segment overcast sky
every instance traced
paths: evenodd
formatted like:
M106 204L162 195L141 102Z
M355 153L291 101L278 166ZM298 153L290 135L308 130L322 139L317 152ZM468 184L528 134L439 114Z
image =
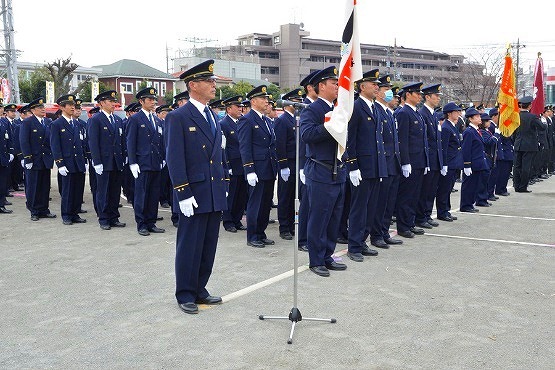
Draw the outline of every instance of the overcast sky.
M166 70L166 43L170 49L169 58L175 57L178 49L190 49L194 43L179 40L195 38L215 40L207 44L211 46L235 44L237 36L250 33L272 33L278 31L281 24L302 22L312 38L340 40L343 28L344 0L304 0L235 1L231 0L173 1L168 0L146 1L105 0L81 1L52 0L48 1L24 0L13 0L15 44L20 53L18 60L28 62L50 62L60 57L72 56L72 61L86 67L111 63L124 58L137 60L164 71ZM552 15L544 16L545 11L552 13L553 3L545 0L534 1L503 7L508 1L469 0L457 2L429 0L424 2L402 0L378 2L371 0L358 0L359 31L361 43L393 45L395 38L398 46L427 49L454 54L468 55L484 48L503 48L509 42L516 43L517 37L526 47L521 49L521 63L534 64L538 50L542 53L545 68L555 65L555 29Z

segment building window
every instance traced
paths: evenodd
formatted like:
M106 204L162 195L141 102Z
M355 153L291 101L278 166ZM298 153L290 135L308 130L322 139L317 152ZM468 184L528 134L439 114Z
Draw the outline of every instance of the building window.
M237 69L233 68L231 70L231 77L234 78L236 77L236 70Z
M161 96L165 96L167 90L166 86L166 82L161 82L160 87L161 87L160 94Z
M120 85L120 93L133 93L133 84L131 83L121 82Z
M261 74L270 74L275 75L279 74L279 67L261 67Z
M323 56L319 56L311 55L309 59L309 61L314 62L325 62L325 57Z
M137 79L135 83L136 85L136 90L139 91L140 87L142 81L138 80Z
M279 59L279 55L278 53L268 52L259 52L259 56L260 58L271 59Z
M155 82L154 81L153 86L156 90L158 92L160 92L159 86L159 82Z

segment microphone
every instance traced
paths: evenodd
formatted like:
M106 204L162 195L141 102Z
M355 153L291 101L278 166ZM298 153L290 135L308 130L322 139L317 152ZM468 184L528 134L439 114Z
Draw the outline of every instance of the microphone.
M305 104L305 103L290 101L291 100L286 100L279 99L277 102L278 106L282 107L291 106L292 106L298 109L301 108L305 108L310 104Z

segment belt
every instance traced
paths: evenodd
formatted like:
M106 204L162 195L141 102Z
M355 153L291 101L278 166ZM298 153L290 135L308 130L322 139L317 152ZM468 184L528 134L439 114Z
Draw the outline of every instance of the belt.
M323 166L331 171L333 171L334 170L333 165L322 161L317 160L313 158L309 157L308 159L312 160L313 161L318 164L319 164ZM339 169L343 167L344 165L344 163L342 163L337 165L337 169Z

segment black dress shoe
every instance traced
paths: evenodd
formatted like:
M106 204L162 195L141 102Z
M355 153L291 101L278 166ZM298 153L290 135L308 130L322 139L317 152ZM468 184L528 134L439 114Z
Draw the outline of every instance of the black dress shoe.
M522 193L530 193L533 191L526 189L522 189L524 190L515 190L515 192Z
M111 227L125 227L126 225L126 223L123 223L119 221L115 221L110 224Z
M144 236L149 236L150 234L150 232L146 229L139 229L138 231L139 235Z
M266 246L260 241L249 241L248 240L247 245L257 248L263 248Z
M165 217L159 216L155 219L158 221L162 221L164 218Z
M13 194L9 193L8 193L4 196L9 197L13 197Z
M489 207L492 205L489 203L476 203L475 205L479 207Z
M210 295L204 298L200 298L195 301L196 304L203 304L210 305L221 304L222 302L222 298L217 296L212 296Z
M424 230L423 229L415 228L417 227L414 227L410 228L410 231L416 235L422 235L424 234Z
M338 237L337 239L337 243L342 244L348 244L348 240L347 239L342 237Z
M433 226L427 222L423 222L421 223L417 223L416 225L422 228L431 229L433 228ZM419 233L414 233L417 234Z
M70 220L63 220L63 225L73 225L73 222Z
M198 314L198 306L193 302L189 302L185 303L179 304L180 309L186 313L189 314Z
M494 195L490 197L487 199L490 201L495 201L499 199L499 197Z
M285 240L292 240L293 238L292 234L288 232L283 232L285 233L280 233L280 237Z
M379 240L371 241L371 245L372 245L378 248L388 249L389 247L389 245L382 239Z
M31 215L31 220L34 221L39 221L39 216L37 215Z
M74 223L86 223L87 221L87 220L80 217L76 217L78 218L75 218L71 221Z
M164 208L170 208L170 206L168 202L165 202L161 204L161 207Z
M57 216L57 215L50 213L48 213L46 214L38 216L41 218L56 218Z
M378 251L370 248L365 244L363 247L361 254L364 256L376 256L378 255Z
M326 265L326 268L329 270L333 270L340 271L345 270L347 269L347 265L342 263L339 263L334 261Z
M396 245L403 244L403 241L398 239L390 238L385 239L383 240L388 244L392 245Z
M504 196L508 196L511 194L507 192L502 193L497 195Z
M451 216L447 216L443 217L444 216L438 216L437 219L448 222L453 222L453 218Z
M274 245L275 243L274 241L266 238L264 239L262 239L261 242L265 245Z
M247 230L247 227L243 225L238 225L240 226L236 226L236 229L239 230Z
M2 206L1 208L0 206L0 213L3 214L8 214L13 213L13 210L9 210Z
M452 188L451 192L453 193L458 192L458 189L454 188Z
M4 207L5 206L13 205L13 203L6 200L4 203Z
M476 213L480 211L479 210L475 208L472 208L468 209L461 209L460 212L472 213Z
M81 209L77 212L80 214L84 214L88 212L89 211Z
M270 224L272 224L276 223L276 220L275 219L271 219L267 222Z
M427 222L429 224L434 227L438 227L439 225L440 224L436 221L432 219L428 219Z
M158 226L154 226L148 229L148 231L152 233L164 233L165 231L165 229L157 227Z
M110 227L112 226L108 225L101 224L100 227L102 230L109 230L112 228Z
M453 220L457 220L458 218L458 217L451 215L450 216Z
M398 231L398 235L407 238L414 238L415 234L411 231L409 230L407 231Z
M363 262L364 260L364 258L362 254L360 253L355 253L347 252L347 256L352 260L356 262Z
M237 231L237 229L233 226L231 226L224 229L229 232L236 233Z
M310 267L310 270L314 273L320 276L325 277L329 277L330 275L329 270L324 266L313 266L315 267Z
M303 246L298 246L298 250L304 252L308 252L308 247L305 245L301 245Z
M178 227L178 223L176 222L172 224L174 225L173 226L177 228Z
M122 208L123 206L120 202L118 205L118 208Z

